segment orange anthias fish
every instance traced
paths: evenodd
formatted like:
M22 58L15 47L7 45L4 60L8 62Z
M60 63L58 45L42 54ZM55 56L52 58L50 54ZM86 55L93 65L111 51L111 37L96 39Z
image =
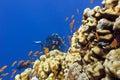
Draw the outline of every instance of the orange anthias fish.
M5 68L6 70L7 66L6 64L5 66L3 66L0 70L0 72L3 72Z
M67 37L70 44L71 42L71 38L73 38L69 35Z
M55 47L55 45L53 45L52 48L53 50Z
M74 30L77 31L77 29L74 25Z
M16 73L16 72L15 68L13 71L12 69L12 73L11 78L13 78L15 73Z
M14 66L17 62L18 61L14 61L11 66L11 67L15 67Z
M94 1L95 0L90 0L90 3L93 3Z
M98 40L99 38L99 36L97 32L95 34L96 39Z
M115 49L117 46L117 42L116 38L115 38L112 43L114 46Z
M66 17L65 21L69 21L67 20L70 18Z
M74 17L74 14L72 14L71 19L75 18Z
M75 22L75 20L73 19L70 24L70 32L72 32L72 29Z
M29 50L28 56L29 56L33 53L32 49L30 52Z
M20 60L18 63L18 65L19 65L24 62L24 60Z
M58 45L59 41L56 41L56 45Z
M44 51L46 53L48 53L49 52L49 48L46 48L45 46Z
M6 76L10 73L4 73L0 75L1 76Z
M2 80L2 78L0 78L0 80Z
M58 66L54 65L53 70L54 75L56 76L57 74L57 70L56 72L57 67Z
M35 68L36 74L39 74L39 69L37 65Z
M30 62L30 60L28 60L24 62L23 65L28 65Z
M39 53L39 54L43 54L43 51L42 51L40 52Z
M37 56L39 53L39 51L35 51L37 52L34 52L34 56Z
M79 13L80 13L80 11L77 7L76 12Z

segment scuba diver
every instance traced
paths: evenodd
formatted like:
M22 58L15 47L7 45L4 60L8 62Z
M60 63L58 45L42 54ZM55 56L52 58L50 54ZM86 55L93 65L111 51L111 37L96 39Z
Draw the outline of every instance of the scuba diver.
M41 47L43 51L45 49L43 48L48 48L49 50L50 51L55 49L62 50L62 48L64 44L64 38L60 36L56 33L51 34L53 35L47 37L45 43L43 43L40 41L34 41L34 43L39 44Z

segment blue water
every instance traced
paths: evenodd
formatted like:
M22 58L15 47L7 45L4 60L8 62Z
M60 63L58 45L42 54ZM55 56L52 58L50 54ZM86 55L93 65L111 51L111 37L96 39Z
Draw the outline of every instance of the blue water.
M27 60L28 58L28 52L31 50L35 51L40 49L40 47L39 46L34 44L33 41L40 40L44 42L47 36L52 34L53 33L57 33L60 35L65 37L65 39L68 35L72 35L72 33L70 31L69 24L71 20L65 21L65 19L68 15L69 18L73 13L75 16L75 18L76 20L81 22L83 11L84 9L88 7L92 8L97 5L100 5L101 7L101 1L103 0L93 0L95 1L91 4L90 5L90 0L0 0L0 68L4 65L8 65L8 68L3 72L9 72L9 75L5 77L3 77L3 80L15 80L13 79L14 78L10 79L11 71L11 69L14 69L15 67L12 68L10 67L13 61L18 60L18 61L22 59ZM76 13L76 11L77 7L80 11L80 14ZM81 23L79 23L80 24L75 26L78 28ZM22 71L17 71L17 73L20 73Z

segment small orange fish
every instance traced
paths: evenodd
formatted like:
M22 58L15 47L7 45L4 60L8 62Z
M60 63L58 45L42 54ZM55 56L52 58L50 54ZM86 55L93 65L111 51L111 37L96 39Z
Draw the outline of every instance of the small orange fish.
M14 61L11 66L11 67L15 67L14 66L17 62L18 61Z
M36 74L39 74L39 69L37 65L35 68Z
M72 32L72 29L75 22L75 20L73 19L70 24L70 32Z
M115 49L117 46L117 42L116 38L115 38L112 43L113 43Z
M68 40L70 40L72 38L69 34L68 36Z
M55 47L55 45L53 45L52 48L53 50Z
M2 80L2 78L0 78L0 80Z
M74 25L74 30L77 31L77 29Z
M79 13L80 13L79 9L77 7L76 12Z
M28 60L24 62L23 65L28 65L30 62L30 60Z
M39 51L39 54L43 54L42 50L40 53Z
M95 0L90 0L90 3L93 3L94 1Z
M48 53L49 52L49 48L46 48L45 46L44 51L46 53Z
M54 75L56 76L57 74L57 70L56 72L57 67L58 66L54 65L53 70Z
M5 68L6 70L7 66L6 64L5 66L3 66L0 70L0 72L3 72Z
M47 53L45 53L45 56L48 57L50 55Z
M16 72L15 68L13 71L12 69L12 73L11 78L13 78L15 73L16 73Z
M0 69L0 72L3 72L5 70Z
M83 15L82 17L83 21L85 18Z
M65 21L68 21L69 17L66 17Z
M99 38L99 36L97 32L95 34L96 39L98 40Z
M4 66L0 69L4 69L3 70L7 68L7 65Z
M59 41L56 41L56 45L58 45Z
M37 56L39 53L39 51L35 51L37 52L34 52L34 56Z
M72 38L69 34L67 37L70 44L71 44L71 38Z
M10 73L2 73L0 76L6 76Z
M73 14L72 13L71 19L73 19L75 15Z
M29 56L33 53L32 49L30 52L29 50L28 56Z
M18 65L19 65L24 62L24 60L20 60L18 63Z

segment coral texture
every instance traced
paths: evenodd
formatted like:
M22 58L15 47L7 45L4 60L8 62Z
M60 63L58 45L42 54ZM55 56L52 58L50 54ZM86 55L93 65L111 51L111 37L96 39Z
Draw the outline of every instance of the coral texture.
M15 80L120 80L120 0L103 0L102 3L103 7L97 6L92 9L88 8L85 9L83 15L82 24L78 30L74 33L71 41L71 45L67 53L64 53L57 50L50 51L50 52L45 54L40 57L40 60L36 60L33 66L33 69L26 69L23 73L16 75Z

